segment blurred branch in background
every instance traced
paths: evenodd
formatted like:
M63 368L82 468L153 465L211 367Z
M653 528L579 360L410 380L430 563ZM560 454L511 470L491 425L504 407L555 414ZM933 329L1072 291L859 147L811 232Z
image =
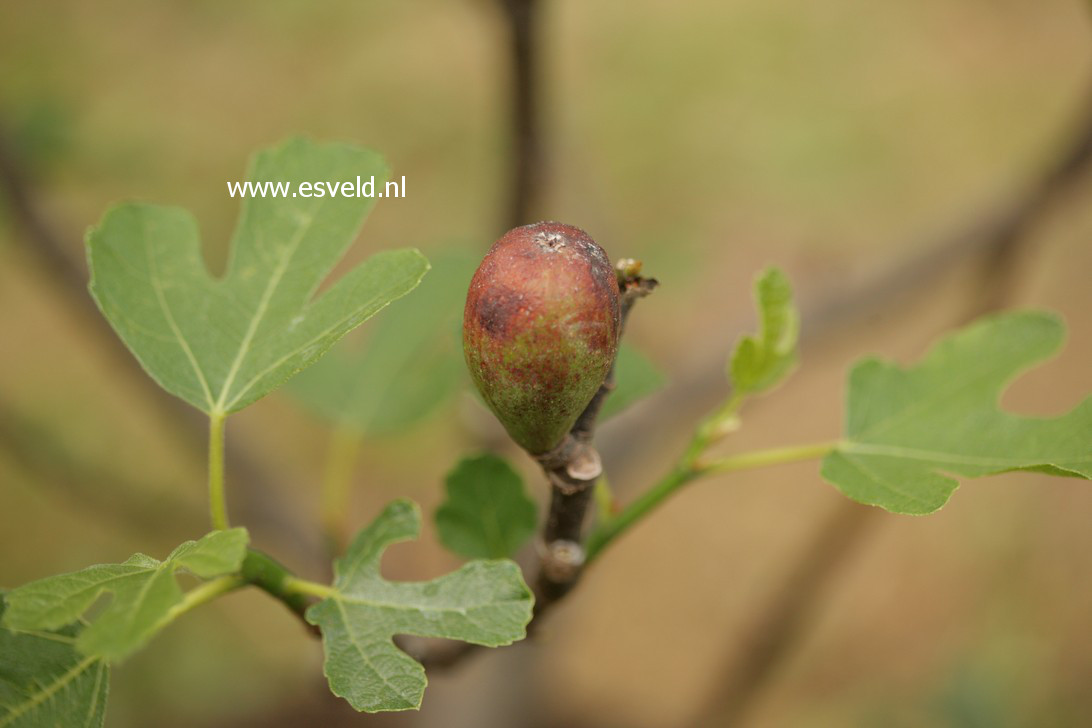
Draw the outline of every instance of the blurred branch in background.
M875 315L877 311L910 304L916 297L932 294L931 284L961 263L981 258L983 311L995 305L984 300L992 288L1003 291L1006 285L997 285L1013 261L1012 250L1025 235L1074 189L1092 163L1092 86L1090 82L1071 132L1059 136L1053 156L1044 173L1012 198L978 213L962 226L909 247L915 253L880 267L859 282L840 280L815 294L801 296L801 337L803 345L819 344L832 332ZM617 423L600 449L605 461L623 467L630 459L628 453L644 451L665 427L676 429L700 415L708 403L708 393L724 386L723 357L719 352L676 378L672 388L656 396L649 408L657 412L658 428L650 428L637 418ZM743 317L724 329L743 332L749 321Z
M39 194L4 128L0 125L0 193L4 197L25 250L55 284L68 306L102 344L102 348L112 357L111 366L129 374L128 378L156 408L164 424L182 435L188 452L203 463L207 445L207 420L202 414L165 392L146 374L95 308L87 291L87 270L77 262L76 250L82 250L82 245L73 245L50 224ZM226 456L239 516L262 538L263 534L273 543L295 549L294 557L312 564L320 559L323 553L317 535L293 517L294 511L279 495L285 490L271 486L279 480L277 475L241 446L238 437L228 442Z
M983 256L981 296L983 300L983 311L995 309L998 304L992 297L995 293L1007 294L1016 249L1028 241L1028 232L1048 214L1080 181L1092 162L1092 84L1088 85L1073 132L1064 137L1044 174L1027 187L1021 195L986 212L953 235L927 246L921 246L923 253L904 261L860 288L831 298L804 321L815 337L828 323L842 323L856 316L867 315L874 308L905 295L925 291L930 282L963 260Z
M538 112L540 88L538 73L537 52L539 45L539 0L499 0L509 31L511 68L510 82L511 146L508 208L505 229L530 223L543 186L543 161L541 135L541 118Z
M814 322L809 336L818 337L820 328L848 319L855 308L863 306L871 310L886 303L893 287L926 291L931 280L967 255L981 255L976 267L977 293L959 325L1005 307L1017 280L1018 262L1033 240L1032 232L1085 177L1092 163L1092 87L1090 83L1075 130L1040 179L1022 197L975 222L949 240L929 248L927 253L901 269L904 275L881 286L864 287L860 302L837 301ZM747 631L742 655L734 643L726 649L727 663L717 672L725 677L715 682L722 686L693 725L738 725L745 719L814 620L823 603L822 598L848 558L860 551L859 544L884 512L846 500L835 507L786 574L783 582L754 613L758 616Z
M791 564L782 584L754 612L757 616L746 632L742 649L734 641L725 651L728 664L712 671L720 676L715 683L722 686L692 725L739 725L762 693L763 688L776 676L778 668L791 653L812 622L826 590L836 578L843 563L855 553L855 549L884 512L847 500L835 506L795 563Z
M55 488L65 499L85 512L90 512L116 523L122 528L146 536L179 540L190 536L204 527L203 509L194 507L176 496L167 488L148 489L146 483L136 483L81 460L74 456L47 427L10 407L7 402L0 401L0 453L37 483Z

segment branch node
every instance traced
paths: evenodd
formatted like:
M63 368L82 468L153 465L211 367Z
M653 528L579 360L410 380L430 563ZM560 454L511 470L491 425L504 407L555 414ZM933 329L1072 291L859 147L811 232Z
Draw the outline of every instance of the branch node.
M552 471L564 468L577 453L578 443L577 439L570 434L566 435L553 449L545 452L531 455L545 471Z
M587 487L602 475L603 469L602 462L597 450L588 443L580 443L581 447L577 449L575 455L565 466L565 472L573 481L580 481L579 487L574 489L581 489Z
M570 540L560 539L544 545L541 560L542 576L549 582L557 585L573 583L578 575L585 561L585 551L579 543Z

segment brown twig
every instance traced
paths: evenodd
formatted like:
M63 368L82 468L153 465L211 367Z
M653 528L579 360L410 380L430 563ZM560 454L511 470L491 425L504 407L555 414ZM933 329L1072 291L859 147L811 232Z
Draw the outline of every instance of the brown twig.
M613 363L605 380L575 422L564 442L552 452L538 458L544 472L551 484L551 505L544 525L535 603L539 611L561 598L575 585L584 565L583 528L595 484L602 474L602 466L599 455L592 443L599 414L606 399L615 387L615 367ZM617 268L621 305L621 337L635 302L650 294L658 285L657 280L640 277L640 263L630 258L618 262Z
M640 277L641 262L631 259L621 259L616 266L621 294L621 316L623 332L633 306L638 300L652 293L659 284L657 279ZM579 441L590 442L593 436L600 412L608 396L615 389L615 366L612 367L605 381L572 427L571 434Z
M527 224L539 197L543 181L543 159L540 126L541 122L538 110L539 91L537 58L539 5L538 0L499 0L509 31L512 77L510 81L510 104L512 144L511 171L508 182L509 198L507 205L507 228Z
M533 617L528 627L528 633L532 634L545 614L575 586L584 565L583 528L594 485L602 473L602 467L592 442L598 415L606 398L614 388L615 371L613 365L605 380L574 424L565 440L554 450L537 458L551 486L551 507L543 526L538 576L532 580L535 602ZM658 285L657 280L640 276L640 262L624 258L617 266L621 303L621 326L622 332L636 301L650 294ZM479 648L467 643L443 644L402 641L403 648L430 669L451 667Z
M714 673L728 676L719 686L711 705L704 710L695 725L739 725L764 688L776 674L777 669L811 625L816 609L846 560L853 553L881 512L847 500L837 504L786 575L783 582L755 612L755 621L747 630L741 658L737 658L740 649L734 644L729 651L730 664Z
M8 403L0 400L0 452L37 484L54 488L83 512L93 512L145 536L163 538L177 531L179 536L190 536L199 531L206 518L203 511L182 499L144 482L136 482L123 474L97 464L90 464L71 451L50 428L18 411Z

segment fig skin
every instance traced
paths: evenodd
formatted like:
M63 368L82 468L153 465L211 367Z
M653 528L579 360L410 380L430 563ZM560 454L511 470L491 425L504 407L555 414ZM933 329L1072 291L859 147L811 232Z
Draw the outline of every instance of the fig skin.
M471 375L483 398L515 442L533 455L546 453L559 444L607 377L616 356L621 328L620 297L617 276L605 252L582 229L556 222L542 222L511 229L492 246L471 281L464 313L464 355Z

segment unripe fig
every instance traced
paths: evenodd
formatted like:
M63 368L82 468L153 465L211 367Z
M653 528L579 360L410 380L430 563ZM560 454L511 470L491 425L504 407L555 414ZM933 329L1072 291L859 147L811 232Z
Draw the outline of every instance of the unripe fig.
M500 238L489 251L471 281L464 314L464 353L470 373L484 400L516 442L531 454L545 454L559 444L603 383L614 361L621 329L619 290L616 274L603 250L581 229L555 222L543 222L515 228Z

